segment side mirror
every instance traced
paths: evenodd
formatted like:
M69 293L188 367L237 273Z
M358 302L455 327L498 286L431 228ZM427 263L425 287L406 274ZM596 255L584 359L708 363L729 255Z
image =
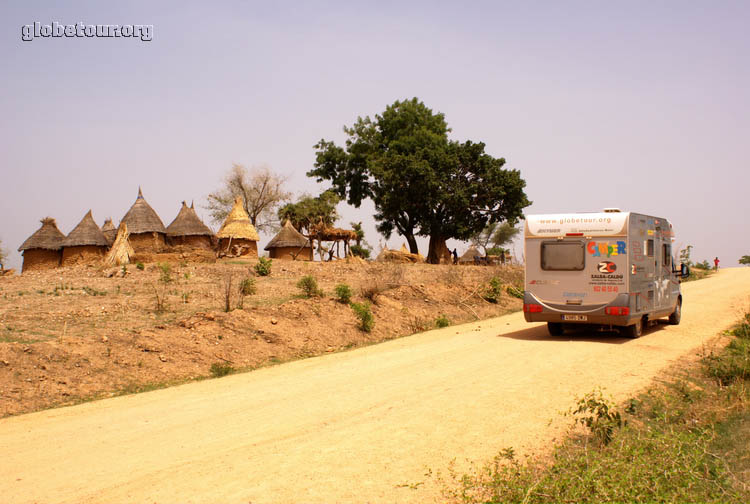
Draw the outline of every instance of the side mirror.
M683 278L689 277L690 273L690 269L689 268L686 264L682 263L681 266L680 276Z

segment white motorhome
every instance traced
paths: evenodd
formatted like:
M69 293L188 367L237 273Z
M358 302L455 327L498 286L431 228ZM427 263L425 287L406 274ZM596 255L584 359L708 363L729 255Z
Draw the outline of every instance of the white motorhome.
M680 324L682 299L679 280L690 273L685 266L675 270L672 246L674 233L670 222L664 218L610 209L597 213L527 215L525 226L525 291L523 308L526 322L547 322L550 335L560 335L567 328L583 324L606 329L618 329L631 338L640 337L644 325L662 317L669 317L670 324Z

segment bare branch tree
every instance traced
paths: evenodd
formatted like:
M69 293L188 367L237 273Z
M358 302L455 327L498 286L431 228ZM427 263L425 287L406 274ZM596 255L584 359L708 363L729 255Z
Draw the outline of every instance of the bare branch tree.
M221 223L231 210L235 197L242 196L245 205L245 209L250 217L252 223L258 230L266 230L271 229L278 224L276 220L276 209L283 202L290 200L292 193L282 190L287 178L273 172L267 165L255 166L248 170L242 165L234 164L223 180L223 185L218 191L208 194L206 209L208 209L212 220L216 223Z
M501 223L497 222L489 224L480 232L471 238L471 243L477 247L481 247L486 255L488 250L492 247L503 247L510 242L520 233L521 229L516 227L505 220Z

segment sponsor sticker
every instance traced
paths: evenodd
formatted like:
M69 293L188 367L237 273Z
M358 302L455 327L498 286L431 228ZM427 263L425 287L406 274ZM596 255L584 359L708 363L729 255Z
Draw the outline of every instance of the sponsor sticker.
M606 242L600 242L592 241L587 244L587 251L594 257L609 257L626 254L626 241Z
M598 263L597 267L599 272L602 273L614 273L617 269L617 267L615 263L610 261L605 261Z

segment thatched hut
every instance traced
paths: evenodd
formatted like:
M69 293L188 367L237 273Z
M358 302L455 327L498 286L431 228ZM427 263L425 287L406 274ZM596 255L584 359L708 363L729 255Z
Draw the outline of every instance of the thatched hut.
M248 214L244 208L242 197L237 197L234 202L234 206L217 234L219 240L218 247L219 254L238 256L258 256L257 249L257 243L259 239L258 233L251 222Z
M482 258L483 256L476 247L472 245L469 248L457 261L461 264L474 264L478 262L477 258Z
M192 204L189 208L183 200L182 206L178 214L171 224L166 228L168 243L173 246L182 246L187 248L213 250L213 244L214 234L200 219L194 209Z
M166 246L166 230L160 218L143 197L141 189L139 187L138 197L134 203L122 219L121 222L126 224L130 233L129 240L136 253L141 252L161 252Z
M104 223L101 229L102 232L106 238L110 247L111 247L115 240L117 234L117 230L114 225L111 218L107 218Z
M269 252L269 258L296 260L304 260L309 261L313 260L313 250L310 241L298 231L294 227L287 219L283 226L273 239L263 248Z
M93 219L91 210L89 210L78 224L68 235L62 242L62 255L61 266L70 266L100 263L106 254L109 244L105 236Z
M62 243L66 236L58 229L54 218L46 217L40 221L42 226L33 234L19 247L18 251L23 253L23 261L22 272L37 270L53 269L59 266L61 261L61 253Z

